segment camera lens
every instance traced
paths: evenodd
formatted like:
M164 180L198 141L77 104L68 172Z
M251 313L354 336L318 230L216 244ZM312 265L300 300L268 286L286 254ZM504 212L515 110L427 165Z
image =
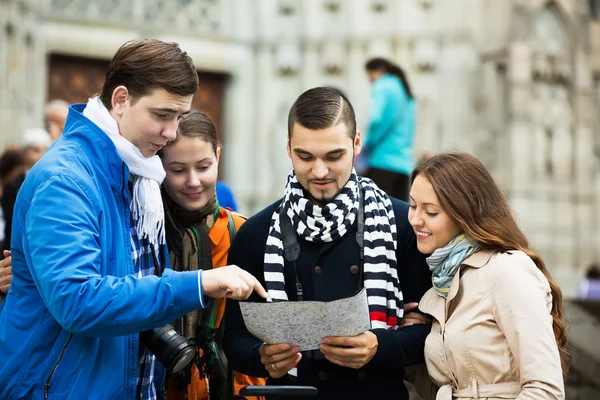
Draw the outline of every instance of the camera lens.
M195 347L184 337L177 332L170 324L165 326L145 331L140 334L140 340L157 358L167 369L170 373L175 374L179 373L192 363L195 357L196 353Z

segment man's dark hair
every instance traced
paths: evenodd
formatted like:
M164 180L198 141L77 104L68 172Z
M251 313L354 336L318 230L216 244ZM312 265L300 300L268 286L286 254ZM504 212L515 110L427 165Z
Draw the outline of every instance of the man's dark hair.
M149 94L153 90L159 88L163 89L170 93L182 96L187 96L195 94L199 84L197 72L191 58L181 49L177 43L172 43L155 40L138 40L128 42L119 48L112 60L108 68L105 81L100 96L101 101L108 110L112 109L111 101L114 89L122 85L126 87L134 100Z
M211 145L215 155L217 155L217 150L220 144L216 127L210 118L202 111L194 109L191 109L188 113L183 115L179 120L176 139L167 143L158 153L159 156L162 156L164 150L178 141L182 137L198 138L205 141Z
M343 123L346 127L348 135L354 140L356 133L356 120L353 108L349 101L345 96L335 89L324 87L317 87L306 91L298 97L292 106L288 118L288 138L291 138L293 126L296 122L307 129L316 130L324 129L336 126Z
M25 165L24 159L22 151L15 149L7 149L0 157L0 182L3 182L6 177L10 175L15 169Z
M586 278L589 280L600 280L600 267L597 263L592 263L588 268L586 272Z

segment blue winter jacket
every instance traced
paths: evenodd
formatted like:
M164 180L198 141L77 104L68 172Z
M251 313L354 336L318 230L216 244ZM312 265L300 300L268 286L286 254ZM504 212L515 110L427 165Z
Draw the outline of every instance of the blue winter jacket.
M0 399L135 399L138 356L138 332L168 323L200 307L198 272L175 272L167 268L162 276L135 277L130 239L129 193L127 185L129 172L109 136L80 113L86 108L84 104L71 106L64 134L31 170L19 192L14 212L12 242L12 285L0 312ZM164 245L163 260L169 260Z
M392 75L385 74L374 82L371 89L371 108L369 124L365 144L369 154L369 167L377 168L393 172L409 175L413 168L413 144L415 125L415 101L409 97L404 87L398 78Z

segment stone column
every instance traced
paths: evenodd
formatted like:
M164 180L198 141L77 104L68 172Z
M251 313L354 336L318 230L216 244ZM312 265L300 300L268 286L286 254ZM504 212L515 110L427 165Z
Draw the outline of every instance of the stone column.
M229 26L231 30L233 38L238 39L238 44L227 50L225 70L231 74L231 78L227 87L224 105L226 118L225 125L227 142L224 144L228 162L227 165L221 165L235 193L241 212L250 216L257 188L254 184L257 180L256 166L257 154L257 148L254 136L256 129L257 106L255 100L258 87L254 47L246 41L256 39L255 26L258 21L248 20L253 14L255 3L251 0L231 0L230 6L232 22Z
M598 112L600 105L594 95L592 77L588 54L579 47L575 54L574 97L574 104L577 111L573 127L574 131L575 143L573 151L574 165L574 179L573 186L578 203L576 207L573 224L577 237L574 247L573 267L579 270L579 276L583 277L586 268L593 262L598 262L600 255L598 236L598 220L600 213L598 209L599 189L594 183L599 178L597 156L594 151L594 134L598 135L600 131Z
M21 133L27 128L43 126L43 114L42 109L45 96L46 88L39 86L41 64L45 64L43 57L43 50L38 46L39 40L39 6L36 1L18 0L0 3L0 68L0 130L1 134L0 148L10 144L19 146Z
M10 19L10 12L11 8L10 3L4 1L0 1L0 134L0 150L15 140L13 125L13 116L9 101L8 85L9 73L9 61L8 48L12 35L12 24L9 23Z

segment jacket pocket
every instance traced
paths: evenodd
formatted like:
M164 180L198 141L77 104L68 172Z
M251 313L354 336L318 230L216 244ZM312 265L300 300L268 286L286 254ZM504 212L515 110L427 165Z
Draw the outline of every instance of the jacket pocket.
M44 385L44 393L43 398L46 399L48 398L49 391L52 381L59 366L70 343L74 334L70 333L65 344L62 349L57 360L52 368L49 376L46 381Z

